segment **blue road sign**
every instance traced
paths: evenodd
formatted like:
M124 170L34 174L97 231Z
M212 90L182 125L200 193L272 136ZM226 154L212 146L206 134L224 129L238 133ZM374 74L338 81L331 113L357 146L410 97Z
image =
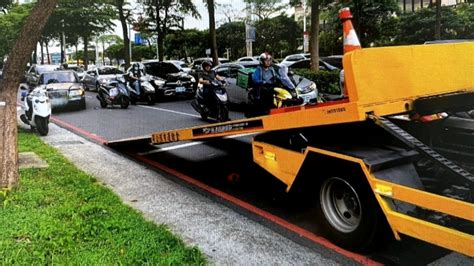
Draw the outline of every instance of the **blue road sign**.
M142 39L140 33L135 33L135 45L142 45Z

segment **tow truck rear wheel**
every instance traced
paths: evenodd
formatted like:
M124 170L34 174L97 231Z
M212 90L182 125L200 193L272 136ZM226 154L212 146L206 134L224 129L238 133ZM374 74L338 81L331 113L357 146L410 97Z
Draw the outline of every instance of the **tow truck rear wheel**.
M330 177L323 181L319 190L319 205L317 209L318 214L319 224L328 238L335 243L340 246L347 249L357 251L366 251L374 246L377 232L382 225L380 213L373 194L363 180L359 177L352 177L348 175L344 176L336 176Z

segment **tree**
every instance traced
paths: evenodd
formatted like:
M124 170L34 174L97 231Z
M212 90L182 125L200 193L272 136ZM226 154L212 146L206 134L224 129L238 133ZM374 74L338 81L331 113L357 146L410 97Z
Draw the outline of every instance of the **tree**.
M255 43L254 44L254 49L260 53L265 51L279 54L283 52L286 53L290 53L296 51L298 46L298 38L301 38L302 29L294 19L281 15L273 18L257 21L255 25L257 34ZM243 35L244 39L245 35Z
M281 0L244 0L245 3L250 4L251 12L251 14L257 16L259 20L267 19L271 16L275 14L284 10L287 6L283 4ZM245 9L249 11L247 8Z
M217 39L220 46L219 50L219 54L226 52L225 48L230 48L230 53L234 59L241 57L246 55L245 38L245 22L232 22L230 23L226 23L220 26L217 30Z
M41 36L41 33L47 21L57 4L58 0L38 0L30 15L27 19L23 26L19 37L16 41L12 51L15 51L10 53L5 67L3 80L0 84L0 118L2 126L0 129L0 187L12 187L17 185L19 177L18 166L17 139L17 91L23 74L24 68L30 57L32 52Z
M89 43L92 41L92 38L110 29L113 25L112 20L117 17L113 8L110 4L109 0L83 0L79 1L73 0L59 0L59 4L58 7L51 17L45 30L44 35L45 39L54 39L59 37L63 31L66 35L66 39L73 40L79 40L80 37L83 41L85 58L84 59L84 63L86 70L89 59L88 52Z
M33 5L27 4L15 6L10 9L9 13L4 15L0 15L0 34L1 38L0 45L0 61L3 61L3 59L9 52L13 46L19 34L23 24L26 20L30 13Z
M119 19L121 23L123 38L123 45L124 49L123 57L125 61L125 66L127 69L130 65L130 55L128 51L128 48L130 44L130 36L128 36L128 30L127 21L129 21L131 16L131 12L128 1L122 0L113 0L112 3L113 5L116 9L118 11Z
M151 32L157 34L158 47L159 53L159 60L164 60L164 40L171 29L182 28L183 16L189 14L198 19L200 16L195 6L191 0L151 0L142 2L146 11L147 17L140 26L140 31Z
M165 40L165 50L166 54L172 58L179 58L177 59L192 57L202 57L204 54L204 47L207 47L209 40L209 31L206 30L202 31L195 29L188 29L186 30L178 30L170 31Z
M320 18L319 20L320 14L320 0L312 0L311 7L311 28L310 43L311 65L311 70L316 72L319 71L319 39Z
M218 59L217 50L217 45L216 30L215 19L214 0L206 0L207 7L209 15L209 26L210 38L211 54L214 66L215 65L219 63Z
M436 8L424 8L416 11L403 14L402 15L398 24L398 32L394 43L401 44L421 44L426 41L430 41L434 39L436 34L434 25L436 24ZM466 28L468 24L466 20L464 20L462 15L458 15L457 9L443 6L440 11L441 13L441 18L440 39L455 39L472 37L472 28Z

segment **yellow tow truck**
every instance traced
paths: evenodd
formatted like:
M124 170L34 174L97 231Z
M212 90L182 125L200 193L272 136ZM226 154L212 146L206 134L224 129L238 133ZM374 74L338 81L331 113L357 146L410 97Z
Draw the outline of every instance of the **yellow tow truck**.
M325 103L279 109L265 116L154 133L151 137L151 144L155 145L186 140L199 140L248 133L260 133L252 139L253 161L285 184L288 193L298 184L310 189L314 198L318 203L318 214L315 220L332 242L351 250L364 250L372 245L384 228L389 228L397 240L406 235L470 256L474 256L474 208L473 204L474 176L407 132L401 125L408 123L422 123L408 119L412 114L428 115L472 108L474 104L474 42L431 45L417 45L360 49L344 54L344 61L346 97ZM418 167L421 160L428 160L442 169L446 175L427 181L418 174Z

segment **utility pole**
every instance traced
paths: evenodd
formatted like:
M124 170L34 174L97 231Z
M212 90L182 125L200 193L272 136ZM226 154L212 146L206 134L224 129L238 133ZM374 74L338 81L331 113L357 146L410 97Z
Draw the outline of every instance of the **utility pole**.
M306 27L307 23L306 23L307 5L307 0L303 0L302 2L303 8L303 36L303 52L306 53L308 52L309 48L309 36Z
M251 14L252 9L252 5L249 3L248 2L246 7L247 11L247 14L246 19L247 17L246 28L246 35L248 35L249 28L252 20L252 12ZM250 57L251 57L253 53L252 48L252 42L253 41L249 40L248 36L246 36L246 44L247 56Z
M131 30L130 23L128 23L128 29L129 41L130 39L129 43L129 47L130 63L132 60L132 47L131 34Z

